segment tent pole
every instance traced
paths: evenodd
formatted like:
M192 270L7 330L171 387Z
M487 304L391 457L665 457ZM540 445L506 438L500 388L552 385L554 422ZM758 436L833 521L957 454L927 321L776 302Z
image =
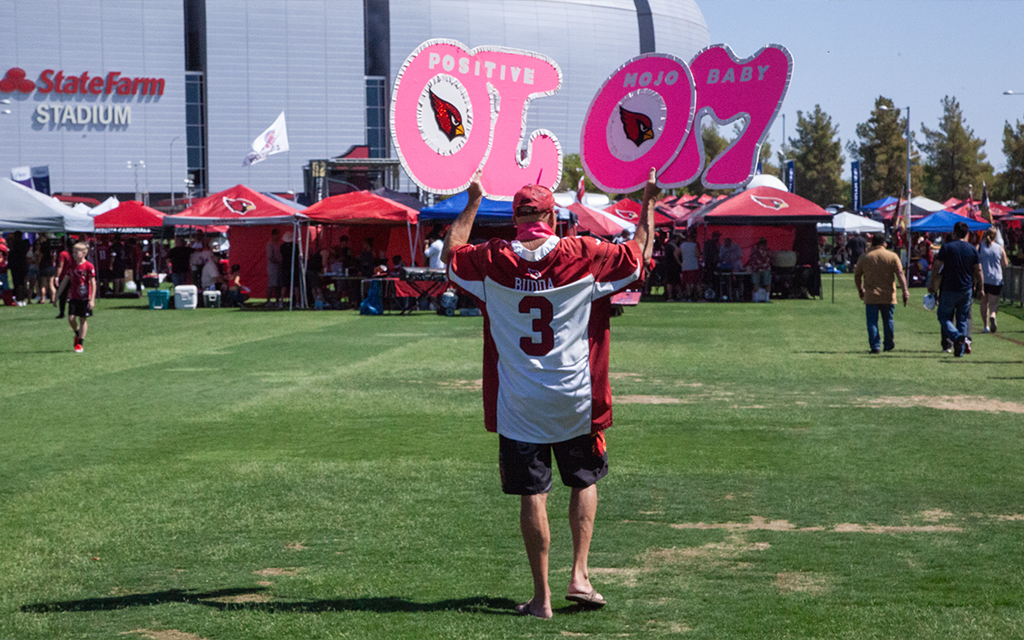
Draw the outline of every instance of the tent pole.
M413 246L413 241L411 227L411 223L407 220L407 234L409 243L410 253L413 268L415 265L415 256Z
M832 304L836 303L835 302L835 272L837 269L835 264L832 264L832 279ZM834 244L836 241L835 235L834 220L834 214L832 220L830 221L831 231L831 237Z
M297 219L293 219L293 242L291 252L291 260L289 280L289 309L290 311L294 310L294 285L295 255L295 240L299 239L298 233ZM299 244L301 247L301 240L299 240Z

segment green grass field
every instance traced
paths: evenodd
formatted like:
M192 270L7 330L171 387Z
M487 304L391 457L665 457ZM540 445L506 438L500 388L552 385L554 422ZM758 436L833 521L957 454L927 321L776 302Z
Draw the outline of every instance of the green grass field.
M622 637L755 638L1024 638L1024 320L1002 312L998 335L975 335L974 353L960 360L939 351L938 322L921 307L921 289L896 313L897 351L869 356L862 308L849 275L836 280L836 304L820 300L746 304L644 304L613 320L611 365L616 424L608 433L611 473L599 486L600 503L591 555L592 579L611 604L587 613L562 600L572 563L566 489L556 482L550 501L555 617L549 621L514 617L512 607L532 590L518 525L518 500L499 491L496 436L483 431L480 389L481 318L361 317L352 312L146 311L142 301L101 300L81 356L73 353L71 332L50 307L0 308L0 640L71 638L205 639Z

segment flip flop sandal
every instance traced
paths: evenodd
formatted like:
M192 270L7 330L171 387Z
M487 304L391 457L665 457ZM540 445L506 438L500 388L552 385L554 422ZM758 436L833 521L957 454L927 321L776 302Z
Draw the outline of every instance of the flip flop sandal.
M606 604L606 600L595 589L587 593L569 593L565 599L571 601L588 608L601 608Z

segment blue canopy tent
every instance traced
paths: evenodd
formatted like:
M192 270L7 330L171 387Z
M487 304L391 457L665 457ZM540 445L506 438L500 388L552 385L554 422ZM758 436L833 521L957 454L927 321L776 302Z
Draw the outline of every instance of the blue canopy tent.
M887 195L886 197L868 204L861 207L861 211L872 211L888 205L897 203L898 199Z
M427 222L450 223L464 210L468 201L468 192L462 192L436 204L420 210L419 219L420 223ZM479 224L512 224L512 201L500 201L484 198L474 221Z
M969 230L974 231L988 230L992 226L986 222L982 222L970 219L945 210L941 210L911 223L911 232L926 233L933 233L952 232L954 225L958 222L963 222L967 223Z

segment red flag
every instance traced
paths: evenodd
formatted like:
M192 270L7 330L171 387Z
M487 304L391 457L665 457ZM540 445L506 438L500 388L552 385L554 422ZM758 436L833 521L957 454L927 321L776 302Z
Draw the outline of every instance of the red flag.
M968 216L972 219L977 219L976 210L973 198L973 186L969 184L969 193L967 203L967 210Z
M576 193L576 202L583 203L585 195L585 177L582 176L580 177Z

